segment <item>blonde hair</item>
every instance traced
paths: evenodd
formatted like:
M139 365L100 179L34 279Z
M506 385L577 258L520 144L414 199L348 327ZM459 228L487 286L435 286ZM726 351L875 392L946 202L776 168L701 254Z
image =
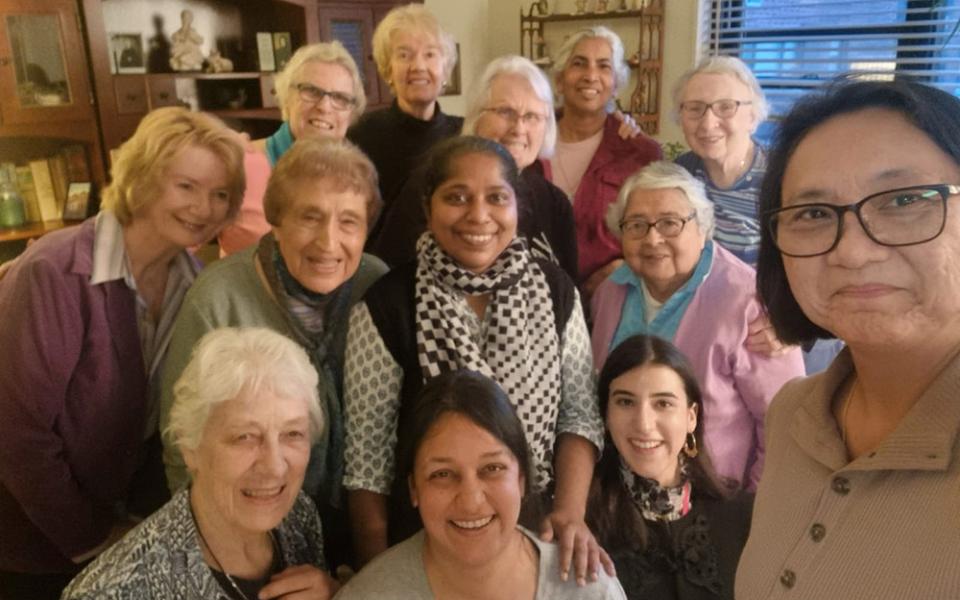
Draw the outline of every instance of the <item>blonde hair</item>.
M674 119L679 122L680 118L679 111L683 93L686 86L695 75L702 74L719 74L733 77L742 83L750 90L752 103L751 107L755 116L753 129L755 130L767 117L769 113L769 105L759 82L747 64L737 57L716 55L703 58L695 67L685 72L675 84L673 89Z
M507 55L496 59L489 63L472 90L467 102L467 107L462 130L463 135L476 135L476 124L490 99L491 89L497 77L513 75L520 76L529 83L536 97L544 103L547 109L544 138L538 156L542 158L549 158L553 155L557 134L556 120L553 108L553 97L550 84L543 71L528 59L517 55Z
M333 190L351 190L366 197L367 223L368 232L376 221L382 207L377 171L368 157L350 142L316 138L310 138L296 141L290 149L280 158L270 176L263 199L264 211L267 222L274 226L279 226L286 211L294 198L294 186L296 182L326 179L331 181Z
M448 82L458 59L456 45L453 37L441 28L435 16L421 4L408 4L393 8L377 26L374 32L372 42L374 59L379 73L383 80L392 86L391 69L391 61L393 50L393 36L400 31L413 31L426 33L433 36L438 42L444 59L443 80Z
M356 120L365 110L367 101L362 80L357 66L353 58L339 40L324 42L311 44L300 47L293 55L282 72L276 76L275 85L278 103L281 109L283 121L288 120L287 102L294 87L298 82L304 68L309 62L319 62L340 65L348 71L353 81L353 89L352 93L356 100L351 117L351 122Z
M192 351L189 362L174 386L174 400L170 415L170 421L164 435L179 448L193 450L199 447L208 418L216 406L246 394L247 398L258 402L264 390L285 398L302 398L307 406L312 437L316 439L325 427L318 391L318 375L304 349L286 336L267 328L239 328L225 327L210 331L199 340Z
M129 224L140 210L158 199L161 193L167 169L182 150L191 146L207 149L220 159L226 169L229 200L228 219L233 218L239 210L246 184L243 163L243 151L238 135L213 116L179 107L164 107L150 112L141 121L134 135L119 148L111 170L112 181L102 192L102 207L114 213L121 224Z

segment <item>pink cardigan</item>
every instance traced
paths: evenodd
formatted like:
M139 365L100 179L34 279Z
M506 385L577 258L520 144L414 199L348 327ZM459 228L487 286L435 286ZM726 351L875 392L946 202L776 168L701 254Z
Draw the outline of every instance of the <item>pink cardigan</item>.
M755 270L715 243L714 259L709 273L695 293L680 323L673 342L689 359L702 388L705 419L704 439L716 472L723 477L734 479L750 490L755 489L761 473L764 452L763 422L768 405L785 382L805 374L801 351L796 348L776 358L750 352L744 347L749 325L761 312L755 289ZM593 327L592 342L595 365L599 370L610 351L609 347L617 329L628 287L607 279L598 288L592 300Z
M246 179L246 188L240 210L235 221L222 230L218 239L221 250L221 257L236 253L258 242L263 235L271 230L271 225L265 220L263 200L271 170L269 161L265 153L259 150L249 149L244 153L244 167Z

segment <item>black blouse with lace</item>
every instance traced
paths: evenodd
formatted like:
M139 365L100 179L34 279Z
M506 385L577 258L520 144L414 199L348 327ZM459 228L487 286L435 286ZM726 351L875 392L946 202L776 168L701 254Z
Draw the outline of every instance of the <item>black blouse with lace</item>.
M738 561L749 532L753 495L742 494L725 501L699 496L695 493L690 512L676 521L645 521L648 533L648 548L611 552L618 576L630 600L733 600L735 574Z

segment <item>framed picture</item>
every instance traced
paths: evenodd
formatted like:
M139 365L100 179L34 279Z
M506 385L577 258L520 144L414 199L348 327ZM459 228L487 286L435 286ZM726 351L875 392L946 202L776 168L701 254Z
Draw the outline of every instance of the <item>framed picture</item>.
M290 32L273 32L273 44L275 64L277 71L282 71L291 57L293 52L291 36Z
M257 32L256 36L258 56L258 63L259 71L264 72L269 72L276 71L276 64L274 58L272 33L268 32Z
M117 33L110 36L110 42L113 72L122 74L127 73L146 73L146 66L141 33Z
M441 93L442 96L454 96L462 94L461 77L461 62L459 59L456 64L449 80ZM460 56L460 46L458 42L456 45L457 51L457 56Z
M66 202L64 207L63 220L81 220L86 218L88 210L91 190L91 182L74 182L69 185Z

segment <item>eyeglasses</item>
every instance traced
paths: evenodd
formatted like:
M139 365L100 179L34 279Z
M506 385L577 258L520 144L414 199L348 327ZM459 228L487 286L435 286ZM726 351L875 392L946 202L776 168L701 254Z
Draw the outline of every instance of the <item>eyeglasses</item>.
M496 107L494 108L484 108L481 112L491 112L501 119L512 124L521 121L527 126L531 127L541 125L546 119L546 115L535 112L528 112L521 114L512 108L506 107Z
M314 104L318 104L326 97L328 97L333 108L337 110L345 110L356 105L357 99L350 95L340 92L330 91L320 88L308 83L301 83L295 85L301 99L305 102Z
M753 101L742 101L730 99L721 99L710 103L699 101L695 101L681 102L680 107L681 115L685 118L693 120L702 118L709 108L718 118L725 119L732 118L737 112L741 105L751 105Z
M839 205L817 203L803 204L767 211L763 214L775 245L783 255L795 257L811 257L829 253L837 246L843 233L844 212L853 212L867 236L875 243L885 246L908 246L931 241L942 233L946 221L948 197L960 193L960 185L946 184L931 184L890 190L873 194L853 204Z
M628 239L635 240L639 240L645 238L651 229L655 229L662 236L666 238L671 238L679 236L685 227L686 223L696 218L696 211L684 218L680 217L663 217L652 222L637 218L625 219L620 222L620 228L623 236Z

